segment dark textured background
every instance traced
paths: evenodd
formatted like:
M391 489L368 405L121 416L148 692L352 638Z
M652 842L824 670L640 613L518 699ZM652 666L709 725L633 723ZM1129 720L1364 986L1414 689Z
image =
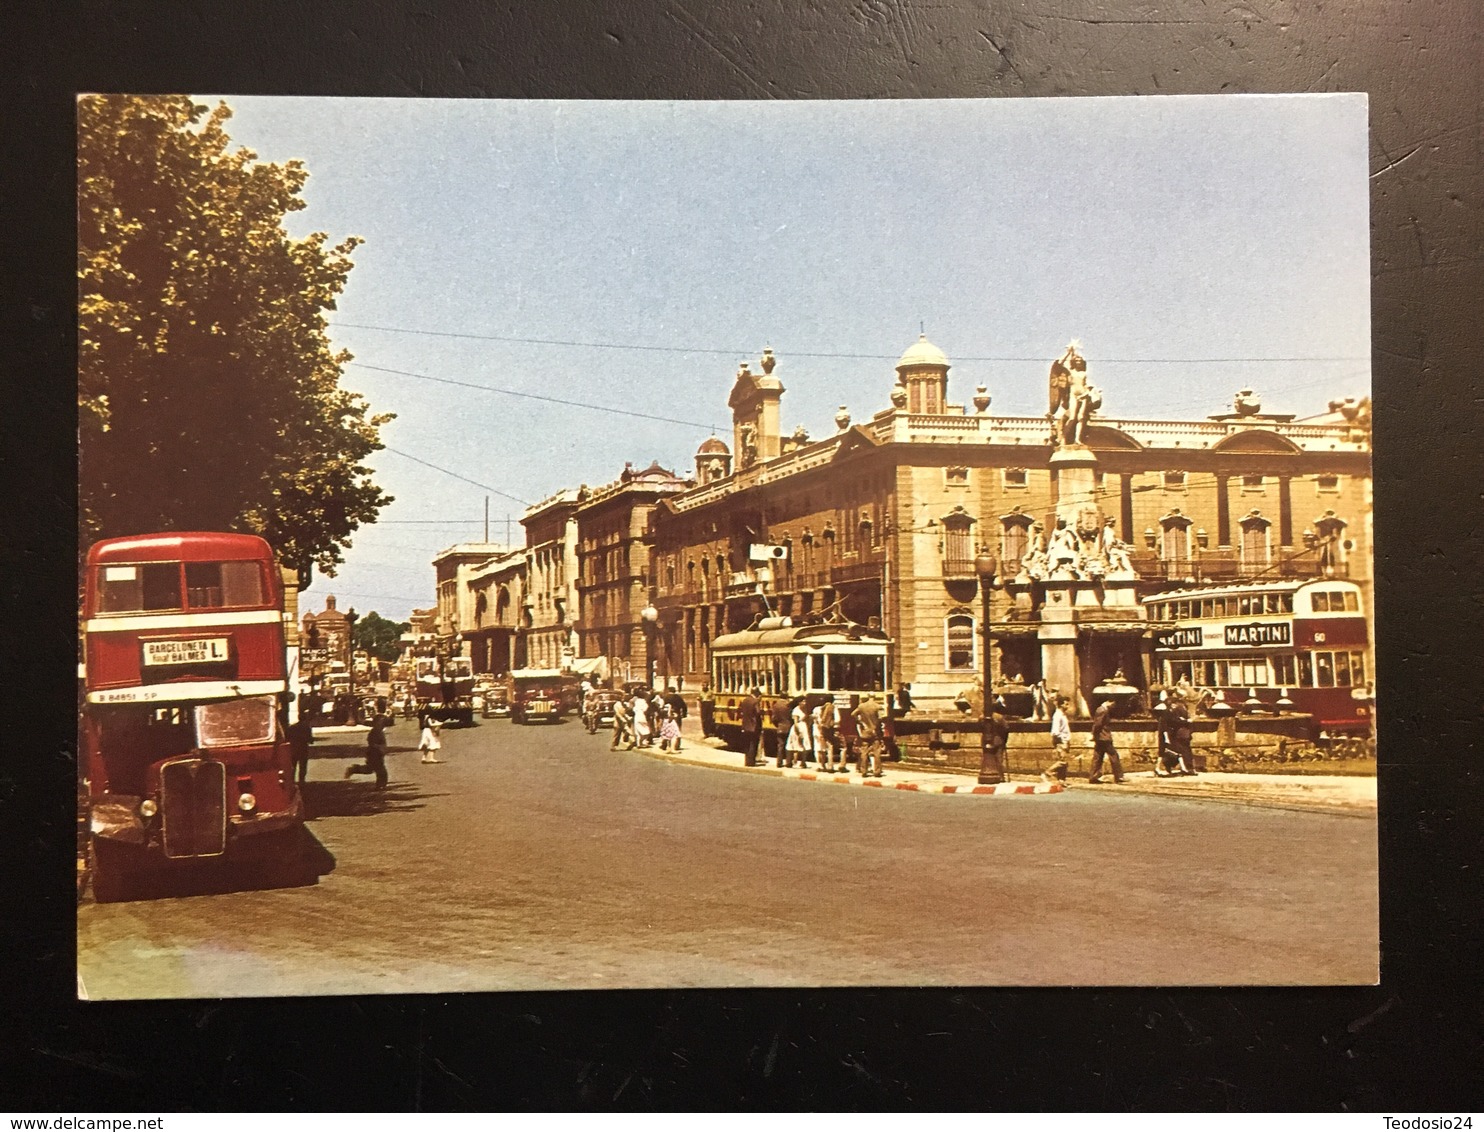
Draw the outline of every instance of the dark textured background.
M4 462L12 520L4 542L10 740L0 764L0 861L8 903L0 1039L0 1107L43 1110L690 1107L1445 1110L1478 1105L1484 1064L1479 907L1479 417L1476 351L1481 311L1481 72L1484 8L1473 0L1274 0L1093 3L1087 0L767 2L618 4L129 2L18 3L0 13L0 194L4 223L0 361L7 371ZM1078 95L1364 90L1371 95L1379 674L1382 698L1383 984L1377 988L1312 990L704 992L518 995L122 1005L73 1003L71 729L74 713L73 107L77 90L483 97L768 98Z

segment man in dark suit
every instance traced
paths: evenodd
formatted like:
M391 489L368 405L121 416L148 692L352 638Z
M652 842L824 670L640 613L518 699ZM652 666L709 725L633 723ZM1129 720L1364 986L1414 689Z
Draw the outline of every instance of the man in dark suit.
M758 752L761 730L761 701L758 689L754 689L739 703L738 712L742 733L744 760L744 766L758 766Z

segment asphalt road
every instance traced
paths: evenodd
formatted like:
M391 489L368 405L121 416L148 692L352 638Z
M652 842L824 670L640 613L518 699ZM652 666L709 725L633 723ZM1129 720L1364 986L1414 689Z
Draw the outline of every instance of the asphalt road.
M1378 969L1376 831L1372 820L1082 789L1056 795L983 798L829 786L666 763L637 753L614 753L574 722L542 728L489 719L467 730L445 729L442 765L420 765L410 722L392 729L391 784L385 792L341 774L360 746L317 743L306 797L312 813L305 849L317 883L78 908L79 980L89 998L199 997L516 989L788 985L1130 985L1372 983Z

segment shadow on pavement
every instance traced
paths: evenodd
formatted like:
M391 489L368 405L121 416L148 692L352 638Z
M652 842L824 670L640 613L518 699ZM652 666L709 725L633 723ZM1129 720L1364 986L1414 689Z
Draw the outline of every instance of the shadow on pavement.
M320 818L372 816L377 814L414 811L422 808L426 799L449 796L445 793L427 793L420 790L415 783L393 781L384 789L378 789L370 777L362 777L354 781L311 781L300 787L306 810L306 820L312 821Z
M234 845L226 858L175 862L168 867L155 867L141 870L131 884L125 900L143 900L305 887L313 886L336 867L336 858L307 828L300 826L278 834L264 835Z
M357 744L331 744L317 741L309 748L311 765L316 760L350 760L363 761L366 755L366 746L364 742ZM417 752L419 748L415 745L407 746L389 745L387 749L388 755Z

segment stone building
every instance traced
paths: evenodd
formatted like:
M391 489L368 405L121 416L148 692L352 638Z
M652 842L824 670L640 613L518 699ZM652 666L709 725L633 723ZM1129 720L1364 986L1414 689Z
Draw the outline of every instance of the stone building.
M510 548L469 565L460 581L467 593L460 632L475 672L502 675L523 665L520 644L522 611L525 607L526 553L524 548Z
M305 646L323 651L325 658L324 664L318 667L322 670L337 662L349 667L351 658L350 625L345 613L338 610L336 597L328 594L325 599L325 609L319 612L307 611L302 616L302 642Z
M576 657L578 608L577 511L579 504L579 489L565 489L528 509L520 520L526 532L525 559L525 582L516 643L518 667L561 668Z
M685 480L654 463L638 472L628 465L616 481L596 489L581 488L576 512L579 610L579 657L590 659L604 658L606 673L621 681L643 679L649 670L652 627L646 625L640 613L648 605L649 549L646 540L650 517L659 500L692 487L695 481ZM729 462L725 444L713 438L702 445L710 466L725 468Z
M703 678L710 638L748 626L758 614L839 614L863 623L880 622L895 642L893 682L907 682L924 706L943 706L984 674L980 567L986 554L997 560L990 603L993 682L1046 679L1078 701L1119 669L1140 686L1146 681L1150 636L1138 598L1165 587L1341 572L1368 589L1371 575L1369 428L1351 403L1309 421L1263 411L1255 393L1243 389L1230 410L1197 421L1104 417L1084 359L1071 347L1052 367L1048 416L992 416L988 390L976 388L970 410L948 399L950 362L925 336L901 355L887 406L858 424L842 406L833 436L780 435L781 382L770 350L756 372L743 365L730 390L737 466L728 467L714 439L697 451L698 486L663 498L652 515L648 594L659 613L657 642L660 675L684 674L689 685Z
M494 543L473 542L456 544L440 552L433 560L437 591L436 619L433 632L445 647L456 637L462 638L463 630L472 626L475 597L469 583L472 572L493 557L506 552L507 548ZM465 652L460 647L453 652Z

